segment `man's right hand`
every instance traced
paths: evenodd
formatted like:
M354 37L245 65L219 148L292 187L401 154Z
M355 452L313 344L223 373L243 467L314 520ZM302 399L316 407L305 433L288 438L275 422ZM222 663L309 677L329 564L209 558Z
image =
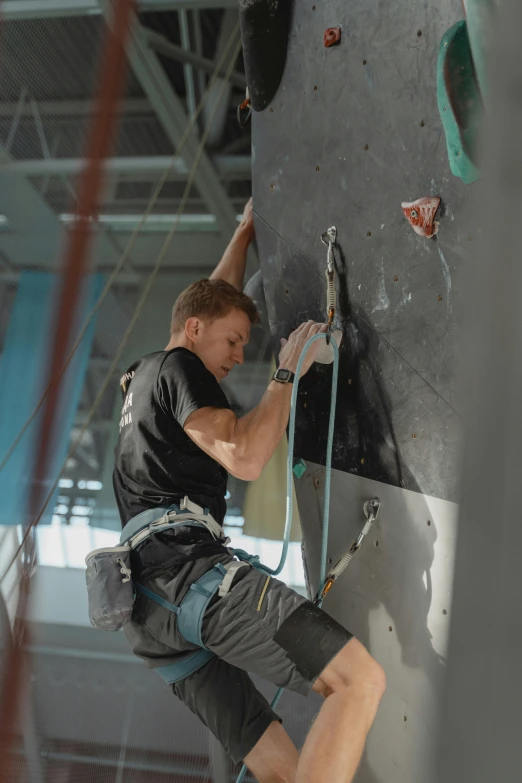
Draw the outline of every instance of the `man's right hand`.
M281 338L281 350L279 356L279 367L291 370L294 374L296 372L297 364L303 348L309 338L318 333L327 331L327 325L318 323L314 321L309 321L302 324L294 331L290 334L288 339ZM306 355L301 372L301 377L304 376L314 361L323 341L317 340L309 349Z

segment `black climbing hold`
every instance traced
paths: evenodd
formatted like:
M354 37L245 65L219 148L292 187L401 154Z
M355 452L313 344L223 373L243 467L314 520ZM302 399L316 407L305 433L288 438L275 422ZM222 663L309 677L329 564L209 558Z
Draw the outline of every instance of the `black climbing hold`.
M274 98L283 74L286 56L292 4L291 0L240 0L240 19L244 61L251 106L256 111L263 111Z

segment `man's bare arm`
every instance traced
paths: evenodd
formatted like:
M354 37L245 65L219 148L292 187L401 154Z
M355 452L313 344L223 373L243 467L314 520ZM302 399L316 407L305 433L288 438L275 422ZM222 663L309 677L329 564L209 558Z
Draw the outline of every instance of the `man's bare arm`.
M242 290L245 271L248 248L254 236L254 228L252 210L252 201L251 198L245 207L242 219L220 261L213 273L211 274L210 279L219 279L224 280L240 290Z
M207 407L194 412L187 419L184 426L185 431L198 446L233 475L244 480L256 480L274 452L286 428L289 417L292 385L271 381L260 403L246 415L238 419L231 410ZM280 367L289 369L294 373L304 344L314 334L326 330L326 326L309 321L293 332L284 344L279 356ZM320 344L319 340L309 349L302 371L302 376L310 368Z
M245 416L238 419L230 409L202 408L189 415L184 427L185 431L198 446L217 461L232 475L243 480L255 480L271 457L285 431L290 411L291 384L283 384L273 381L267 389L260 403Z

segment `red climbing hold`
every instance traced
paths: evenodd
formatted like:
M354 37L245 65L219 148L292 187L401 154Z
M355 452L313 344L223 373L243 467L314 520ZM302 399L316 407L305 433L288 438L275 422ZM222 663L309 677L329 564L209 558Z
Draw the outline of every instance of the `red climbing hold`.
M332 27L326 29L324 33L324 47L330 47L339 43L341 38L341 27Z
M441 201L440 197L422 197L413 202L403 202L401 206L405 215L417 234L429 238L435 235L438 230L438 222L435 221L435 216L439 208Z

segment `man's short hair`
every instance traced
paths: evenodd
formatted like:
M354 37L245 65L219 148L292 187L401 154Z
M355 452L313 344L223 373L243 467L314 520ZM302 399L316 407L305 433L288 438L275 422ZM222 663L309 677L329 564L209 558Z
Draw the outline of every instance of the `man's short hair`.
M212 322L227 315L234 309L242 310L246 314L253 325L259 323L259 315L253 300L248 296L224 280L216 279L202 279L192 284L180 294L173 306L171 324L171 335L177 334L184 329L186 321L193 316L208 322Z

